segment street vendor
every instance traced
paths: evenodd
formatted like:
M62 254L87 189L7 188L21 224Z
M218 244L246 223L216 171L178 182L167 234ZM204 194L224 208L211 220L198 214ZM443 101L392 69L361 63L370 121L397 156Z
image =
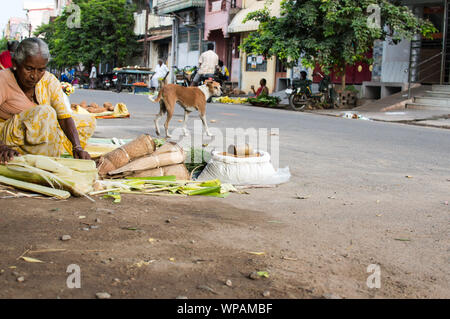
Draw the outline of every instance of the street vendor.
M255 91L255 87L252 84L251 88L253 92L256 96L256 97L265 96L269 95L269 90L267 86L266 87L267 82L266 79L262 78L260 81L260 86L257 91Z
M165 64L164 63L162 59L159 59L158 62L157 66L155 68L155 73L152 75L151 80L151 87L153 91L159 88L159 80L165 78L169 71L169 70Z
M47 44L39 38L27 38L20 43L13 57L13 68L0 71L0 162L4 163L19 155L30 154L58 157L66 151L78 159L90 159L90 155L83 149L88 139L94 132L96 123L94 117L88 116L73 115L68 112L64 102L64 94L61 88L61 83L50 73L46 71L50 56Z

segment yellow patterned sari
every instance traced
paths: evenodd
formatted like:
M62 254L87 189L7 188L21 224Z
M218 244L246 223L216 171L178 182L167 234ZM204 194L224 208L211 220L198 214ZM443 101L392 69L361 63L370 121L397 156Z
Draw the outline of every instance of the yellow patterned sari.
M0 95L4 104L3 112L9 111L13 113L10 117L6 120L0 118L0 142L16 150L21 154L32 154L58 157L66 151L72 155L72 144L66 136L59 125L58 120L72 117L75 123L79 136L81 147L85 147L89 138L93 135L96 125L96 121L94 117L88 115L84 116L70 113L65 104L60 82L51 74L47 72L36 86L35 92L39 105L35 105L20 112L14 114L14 103L17 103L17 94L15 85L17 85L14 78L14 83L0 83L0 86L7 86L7 89L0 90ZM5 76L1 80L13 81L8 74L1 74ZM15 94L14 98L9 98L10 103L8 103L8 98L11 94ZM23 105L27 105L31 101L27 100Z

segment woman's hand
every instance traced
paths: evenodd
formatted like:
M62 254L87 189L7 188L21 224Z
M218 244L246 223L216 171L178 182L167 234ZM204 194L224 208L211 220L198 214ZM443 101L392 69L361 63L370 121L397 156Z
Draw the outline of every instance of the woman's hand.
M17 151L12 149L5 145L0 145L0 164L4 164L9 163L7 162L11 160L16 156L20 156L20 155Z
M81 147L77 147L73 149L73 156L76 160L77 159L91 160L91 157L88 152L84 151Z

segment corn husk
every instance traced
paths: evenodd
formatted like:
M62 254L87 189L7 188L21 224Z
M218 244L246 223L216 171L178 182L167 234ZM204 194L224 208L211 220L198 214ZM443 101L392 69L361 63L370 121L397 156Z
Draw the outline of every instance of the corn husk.
M26 182L15 179L10 178L0 175L0 183L15 187L15 188L41 194L52 197L55 197L59 199L66 199L70 197L70 193L66 191L52 188L44 186L37 184Z
M68 191L75 196L84 196L93 190L93 185L98 177L95 162L85 160L58 158L54 158L37 155L23 155L25 156L16 157L6 165L0 165L0 175L13 179L25 182L47 186L54 188Z

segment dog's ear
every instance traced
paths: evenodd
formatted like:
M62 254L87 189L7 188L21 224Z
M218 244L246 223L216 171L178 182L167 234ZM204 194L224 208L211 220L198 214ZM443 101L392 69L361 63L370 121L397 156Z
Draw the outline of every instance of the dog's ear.
M206 84L210 89L213 85L213 81L208 81L210 80L206 81Z

